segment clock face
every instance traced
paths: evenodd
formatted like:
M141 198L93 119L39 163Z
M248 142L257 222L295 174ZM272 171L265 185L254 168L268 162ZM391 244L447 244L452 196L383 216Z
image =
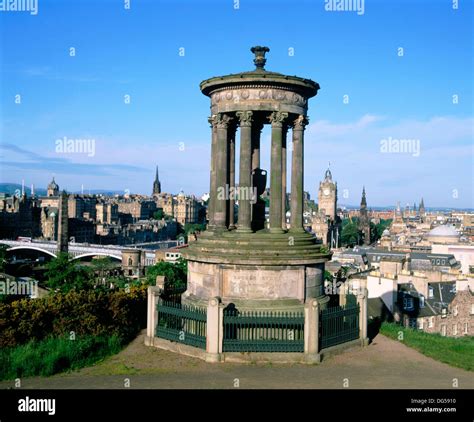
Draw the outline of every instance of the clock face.
M323 190L323 194L326 196L328 196L330 194L330 190L326 188L326 189Z

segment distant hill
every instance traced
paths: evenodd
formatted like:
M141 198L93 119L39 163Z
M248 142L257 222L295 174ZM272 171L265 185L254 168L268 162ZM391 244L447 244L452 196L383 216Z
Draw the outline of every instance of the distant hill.
M10 195L14 195L17 190L21 192L22 187L21 184L9 183L0 183L0 193L5 193ZM42 188L36 188L35 186L35 194L41 196L46 195L46 189ZM25 191L28 196L31 194L30 186L25 186Z
M18 189L21 193L21 188L22 188L21 184L9 183L0 183L0 193L5 193L13 196ZM123 195L124 191L113 190L99 189L93 189L89 190L84 190L84 194L103 195L112 196L118 194ZM45 196L47 192L46 188L39 188L35 187L35 194L39 196ZM25 185L25 191L28 197L31 193L30 186ZM80 191L69 192L71 193L78 194L82 193Z

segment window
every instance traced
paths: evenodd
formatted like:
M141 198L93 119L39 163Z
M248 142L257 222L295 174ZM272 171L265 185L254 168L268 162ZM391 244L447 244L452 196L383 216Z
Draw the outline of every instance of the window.
M441 327L441 334L442 336L446 336L446 326L444 323Z
M464 334L468 334L468 323L464 323Z
M454 337L455 336L457 335L457 324L453 324L452 329Z
M424 308L425 306L425 299L423 295L420 295L419 300L419 304L420 308Z
M471 313L470 311L471 315L474 315L474 304L471 304Z
M453 309L453 315L456 316L458 315L458 306L455 306Z
M434 290L432 286L429 286L428 289L428 296L429 298L433 298L434 294Z
M428 328L433 328L434 324L434 317L430 317L429 320Z
M414 308L413 303L413 298L409 296L407 296L403 298L403 308L406 310L411 310Z
M424 326L424 323L423 318L419 318L421 319L418 319L418 329L423 330Z

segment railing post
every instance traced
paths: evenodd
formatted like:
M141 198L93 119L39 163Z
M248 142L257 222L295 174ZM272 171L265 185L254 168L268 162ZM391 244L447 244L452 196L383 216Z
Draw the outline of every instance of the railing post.
M219 362L220 360L222 348L222 308L220 305L221 301L219 297L214 297L209 300L207 308L206 340L206 362Z
M317 299L311 299L305 304L304 313L305 317L304 326L304 350L306 363L319 363L321 360L319 352L319 321L320 307Z
M147 333L145 339L145 344L150 346L153 345L153 340L155 336L155 332L158 321L158 316L157 305L160 293L161 293L161 288L154 286L149 286L147 290Z
M361 344L363 346L367 346L369 343L368 335L367 334L368 314L367 310L368 292L366 288L360 288L360 292L357 296L357 302L359 306L359 328Z

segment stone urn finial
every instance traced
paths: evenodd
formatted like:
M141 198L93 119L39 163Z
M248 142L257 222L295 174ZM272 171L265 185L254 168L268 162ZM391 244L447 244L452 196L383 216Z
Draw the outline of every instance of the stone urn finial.
M266 62L265 53L269 52L271 50L267 47L263 46L255 46L251 48L251 52L255 55L254 63L256 67L257 70L264 70L264 67Z

